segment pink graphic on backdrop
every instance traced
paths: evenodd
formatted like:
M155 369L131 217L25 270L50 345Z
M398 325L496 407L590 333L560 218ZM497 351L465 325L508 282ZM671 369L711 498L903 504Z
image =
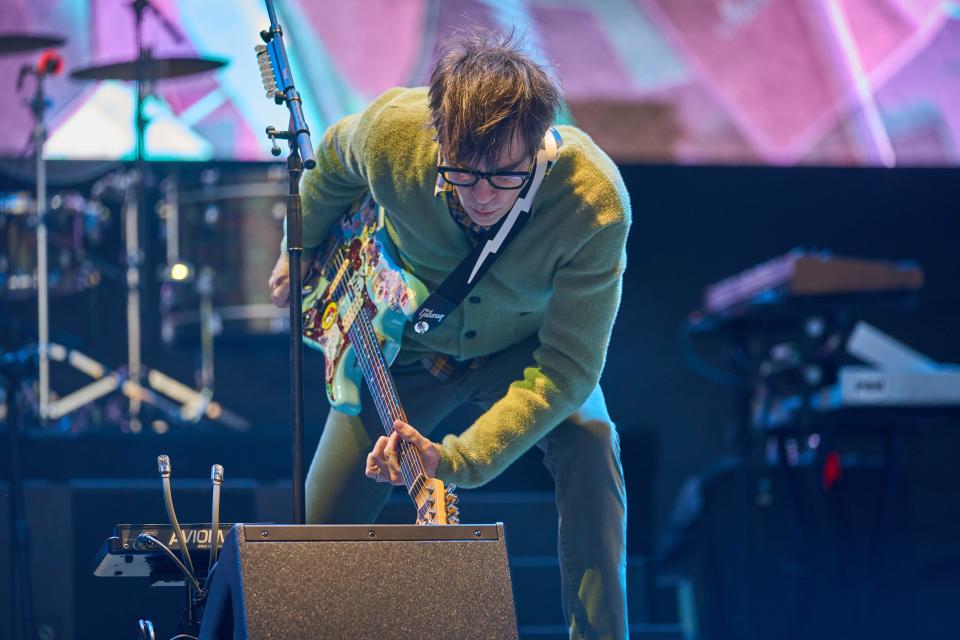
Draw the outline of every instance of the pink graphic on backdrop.
M946 23L929 45L878 91L877 97L893 129L894 142L900 147L907 147L905 161L920 164L940 164L956 161L960 145L960 48L960 21L953 20Z
M224 102L192 127L194 130L214 143L214 157L227 157L239 160L256 160L261 158L261 142L258 132L254 132L243 119L242 116L233 104Z
M760 164L763 160L725 110L718 108L714 95L701 85L690 83L667 89L663 93L664 98L669 98L677 113L676 117L682 128L670 159L682 163L725 163L730 162Z
M343 76L351 79L351 87L369 100L391 87L410 83L411 75L421 53L427 0L408 0L402 3L391 0L366 0L362 2L330 2L320 11L313 11L309 15L311 25L322 41L325 49Z
M218 89L219 85L215 75L210 73L190 77L169 79L155 84L155 92L162 96L169 105L174 114L179 115L199 101Z
M717 94L717 98L769 162L794 162L821 139L835 118L845 114L839 109L854 90L844 72L848 61L838 58L842 50L837 37L801 0L767 0L712 2L707 6L700 0L640 0L672 38L702 82ZM915 8L908 14L886 0L845 0L844 11L863 68L869 72L895 54L922 25L924 15ZM938 10L929 3L929 12Z
M428 54L429 63L422 68L424 74L421 81L424 85L429 81L429 69L436 58L436 47L454 30L471 25L475 25L488 28L496 28L497 24L489 6L484 3L473 0L452 0L438 3L435 8L436 14L436 24L432 32L426 32L424 36Z
M617 97L624 98L639 95L629 71L624 67L617 52L611 45L608 31L600 24L592 12L578 9L547 7L533 7L532 13L538 26L540 37L547 59L555 63L558 74L563 84L564 92L568 99L603 98ZM570 47L571 42L579 43L577 47Z
M476 25L503 30L527 17L531 20L532 46L541 46L543 58L556 62L573 117L620 161L741 162L872 164L885 161L884 145L892 145L898 163L958 163L960 30L942 0L634 0L642 15L627 11L619 22L610 9L584 0L535 0L505 4L481 0L343 2L332 0L287 0L292 14L305 17L312 37L290 38L288 48L301 64L322 51L335 74L316 73L304 92L326 92L329 113L345 113L392 85L425 83L439 41L453 29ZM259 84L251 78L249 92L231 75L214 73L154 83L153 91L168 108L183 136L204 139L218 158L267 159L259 121L250 105L263 100ZM68 69L134 59L136 53L130 0L6 0L0 28L9 31L60 33L70 38L62 50ZM144 42L157 56L203 55L206 30L217 27L201 16L226 15L221 8L262 11L262 0L152 0L156 8L187 34L202 36L194 42L177 43L150 12L144 16ZM98 84L61 77L47 83L54 106L48 117L52 135L85 112L111 113ZM30 117L21 96L9 90L0 101L13 135L1 142L0 155L26 154ZM35 59L38 52L0 57L0 81L12 88L21 63ZM625 47L626 34L649 34L650 25L659 27L656 46ZM217 55L230 56L230 72L249 62L246 42L233 54L229 45ZM641 84L637 73L669 79L656 89ZM117 115L113 126L132 128L132 115ZM658 51L662 53L637 61L637 51ZM93 134L79 146L97 144ZM343 83L331 92L328 82ZM84 147L76 155L96 153Z
M46 91L52 107L47 113L48 125L54 121L58 113L76 100L85 86L67 79L69 72L85 63L89 37L85 23L86 9L83 3L66 3L59 0L3 0L3 9L0 13L0 30L8 32L60 36L66 39L66 43L57 50L64 59L64 74L46 81ZM0 56L0 109L3 114L4 123L12 134L4 137L0 144L0 156L23 156L31 152L30 132L34 122L26 100L35 85L31 78L26 80L20 93L15 90L17 80L21 66L25 64L35 64L40 55L40 50Z
M812 30L807 14L791 0L771 0L765 3L750 3L755 12L721 16L717 2L706 3L701 0L651 0L645 4L682 52L698 79L714 93L758 150L771 161L783 161L801 136L838 101L840 93L824 66L816 33Z
M869 72L881 63L911 35L916 27L906 16L884 0L843 0L844 14L855 37L858 53L863 67Z
M90 0L93 35L93 47L90 53L91 64L98 64L135 59L137 54L134 14L130 0ZM153 55L157 57L177 55L196 55L195 51L187 39L178 44L163 27L155 15L149 11L145 11L143 17L143 44L151 49ZM178 24L176 7L168 0L151 0L151 4L174 24Z

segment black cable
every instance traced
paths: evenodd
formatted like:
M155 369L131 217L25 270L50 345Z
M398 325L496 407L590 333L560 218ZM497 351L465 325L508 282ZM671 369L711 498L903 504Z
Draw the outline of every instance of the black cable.
M153 543L170 558L187 579L192 583L197 593L203 592L198 581L191 573L180 559L174 554L172 550L152 535L146 533L142 533L137 536L137 539L143 539L148 540Z

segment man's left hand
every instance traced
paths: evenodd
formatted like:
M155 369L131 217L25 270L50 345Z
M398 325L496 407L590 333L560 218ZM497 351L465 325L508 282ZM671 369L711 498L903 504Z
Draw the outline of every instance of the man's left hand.
M440 445L423 436L412 426L398 419L394 424L394 431L389 437L381 436L376 442L372 451L368 454L365 472L366 476L379 482L388 482L394 485L401 485L405 484L398 457L400 441L408 443L407 450L411 446L419 451L427 477L434 477L440 460Z

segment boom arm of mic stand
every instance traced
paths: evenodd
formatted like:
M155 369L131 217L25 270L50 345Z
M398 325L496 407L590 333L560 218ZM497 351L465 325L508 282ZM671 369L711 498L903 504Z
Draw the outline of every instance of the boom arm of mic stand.
M272 0L265 0L271 24L270 29L261 32L261 38L266 42L277 83L277 92L275 100L285 102L291 116L291 125L290 132L294 135L290 145L296 144L304 167L309 170L317 166L309 129L303 115L300 94L295 88L288 60L282 38L282 30L278 24Z

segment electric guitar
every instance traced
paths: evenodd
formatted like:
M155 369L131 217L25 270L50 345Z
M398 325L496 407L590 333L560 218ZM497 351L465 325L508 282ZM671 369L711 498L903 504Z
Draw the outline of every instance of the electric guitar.
M366 381L385 433L391 435L395 419L407 421L389 369L399 350L404 325L428 295L428 290L416 277L399 267L384 225L384 210L368 194L359 204L336 222L307 270L303 286L303 339L306 345L324 354L326 391L331 406L349 415L356 415L361 411L360 399L361 379ZM441 480L427 476L418 450L401 439L398 449L398 459L408 494L415 504L418 524L457 524L460 518L453 484L445 488Z

